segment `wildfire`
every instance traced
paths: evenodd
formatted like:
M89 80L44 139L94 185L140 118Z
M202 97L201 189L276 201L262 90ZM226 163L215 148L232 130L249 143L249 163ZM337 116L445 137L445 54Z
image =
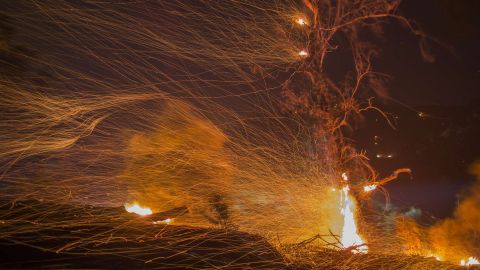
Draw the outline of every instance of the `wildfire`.
M460 265L463 266L469 266L476 265L480 265L480 262L477 258L473 257L469 257L468 260L463 260L463 258L460 262Z
M152 210L151 209L147 207L143 207L136 202L132 202L134 203L125 203L124 206L126 211L130 213L134 213L139 215L142 216L146 216L152 214Z
M350 189L348 185L345 185L342 189L340 205L341 205L341 213L344 218L344 222L342 232L341 240L341 244L346 248L353 247L357 247L351 251L354 253L368 253L368 248L363 240L358 233L354 215L355 207L353 200L349 194ZM348 181L348 176L344 173L341 177L346 181Z

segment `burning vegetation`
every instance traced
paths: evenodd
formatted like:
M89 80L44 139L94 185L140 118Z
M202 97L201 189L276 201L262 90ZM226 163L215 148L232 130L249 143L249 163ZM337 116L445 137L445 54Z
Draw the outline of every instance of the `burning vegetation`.
M403 219L399 220L398 231L400 238L404 241L405 251L408 254L413 254L422 256L433 257L440 261L447 261L464 266L468 266L479 265L478 258L474 255L479 253L480 239L478 235L480 231L479 214L480 216L480 190L479 179L480 174L479 165L478 163L472 167L472 171L477 177L477 181L470 189L467 194L459 203L457 208L454 213L453 217L441 220L432 226L424 227L418 224L415 220L410 218Z
M5 241L58 253L99 255L112 254L150 264L154 268L184 267L199 268L193 260L161 261L176 255L199 257L187 252L197 247L211 266L246 268L246 262L228 261L236 246L225 246L229 240L239 244L238 250L258 249L269 255L262 267L278 269L282 267L348 269L456 269L452 264L467 266L478 264L479 197L478 185L471 190L472 195L461 201L454 217L425 228L410 219L395 217L395 231L374 231L383 224L371 224L362 216L373 193L384 191L382 185L411 170L403 168L384 178L379 176L364 153L355 149L346 135L365 111L374 110L393 126L392 118L375 106L375 97L385 95L384 78L373 71L372 61L381 51L368 40L382 32L382 24L397 23L423 38L423 34L397 13L398 1L372 0L338 1L248 1L202 1L116 2L55 3L50 1L7 4L12 24L18 29L17 42L34 45L40 56L34 59L25 52L14 52L33 63L27 72L1 79L0 157L2 204L0 215L0 238ZM329 59L346 55L348 60L341 72L331 70ZM64 236L65 242L54 242L56 234ZM335 50L346 45L346 54ZM118 245L132 246L122 250Z

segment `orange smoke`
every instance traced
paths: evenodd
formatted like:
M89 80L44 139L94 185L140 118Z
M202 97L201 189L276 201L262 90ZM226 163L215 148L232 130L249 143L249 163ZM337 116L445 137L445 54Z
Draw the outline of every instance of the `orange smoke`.
M413 254L428 257L434 257L440 260L444 260L459 265L475 264L476 260L480 255L480 162L472 166L472 171L477 177L477 181L469 190L468 195L459 204L452 217L440 221L428 228L424 228L417 224L416 221L410 218L403 218L397 222L397 236L401 239L404 244L404 252L408 254Z
M223 189L230 185L232 167L229 161L228 155L224 148L225 136L215 125L200 116L188 105L181 102L170 101L155 120L153 130L135 134L130 140L126 150L127 156L127 166L120 178L129 188L129 193L132 199L150 207L153 212L161 212L180 207L187 207L192 214L199 213L203 216L212 216L211 219L217 219L211 211L216 199L218 205L227 199Z
M463 260L467 262L470 257L480 256L480 163L476 163L472 168L472 172L477 176L477 181L470 189L467 197L460 202L452 218L448 218L437 223L428 231L432 247L441 257L458 264Z

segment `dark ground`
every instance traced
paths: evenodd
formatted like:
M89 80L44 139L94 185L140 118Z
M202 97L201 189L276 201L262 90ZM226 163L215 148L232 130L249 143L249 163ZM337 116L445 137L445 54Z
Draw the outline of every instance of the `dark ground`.
M261 237L240 232L167 225L153 225L149 219L126 213L123 208L111 208L77 207L65 205L47 205L37 202L18 202L12 209L7 203L1 208L3 221L0 225L3 234L0 239L1 269L161 269L207 269L218 268L239 269L282 269L286 267L282 256Z
M128 214L121 208L107 208L79 207L64 205L50 205L40 202L17 202L12 209L10 204L4 204L0 209L2 216L0 244L0 269L290 269L294 270L307 269L352 269L365 270L388 269L461 269L460 267L436 261L432 258L400 255L396 256L375 254L355 255L348 251L339 251L320 249L304 249L300 246L289 246L290 252L297 255L286 259L262 237L240 232L169 225L153 225L148 217L144 218Z

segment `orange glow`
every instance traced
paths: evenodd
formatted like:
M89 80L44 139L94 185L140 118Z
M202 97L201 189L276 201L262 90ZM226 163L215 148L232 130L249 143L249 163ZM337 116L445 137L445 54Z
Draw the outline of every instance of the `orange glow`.
M130 213L134 213L139 215L142 216L146 216L152 214L152 210L150 208L141 206L136 202L130 203L132 204L126 203L124 204L125 210Z

